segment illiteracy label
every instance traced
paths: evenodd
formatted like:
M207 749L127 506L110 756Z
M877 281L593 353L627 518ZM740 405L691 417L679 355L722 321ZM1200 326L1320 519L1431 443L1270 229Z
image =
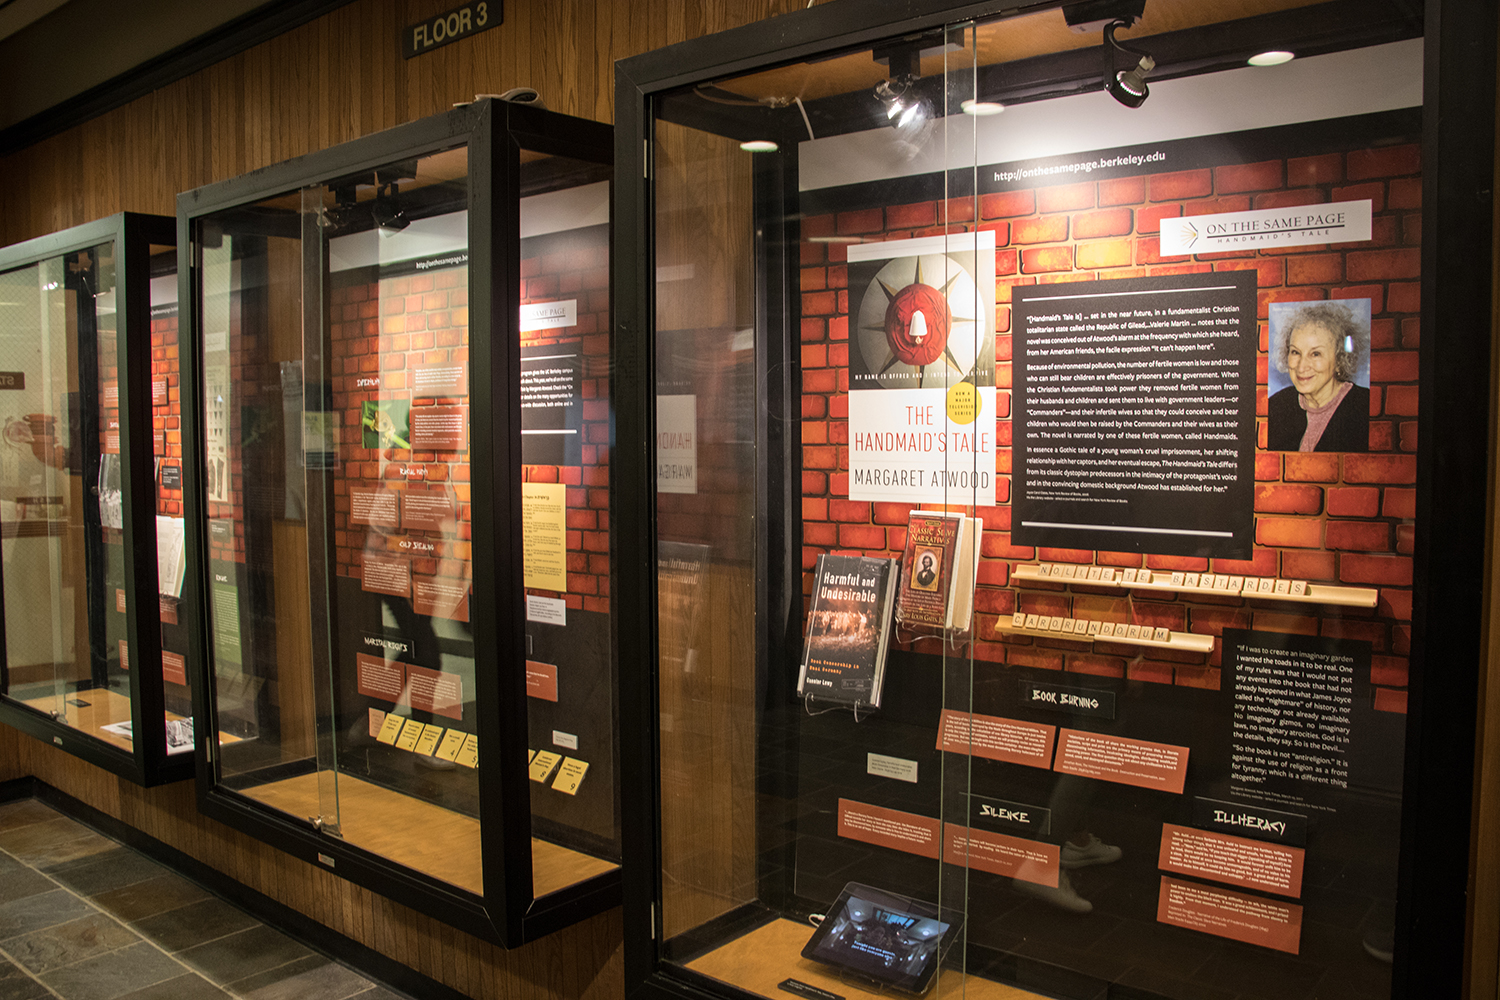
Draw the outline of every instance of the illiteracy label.
M1062 772L1145 788L1157 789L1180 794L1184 787L1190 748L1068 729L1060 730L1055 770Z
M404 530L453 531L456 521L456 501L453 492L443 489L416 489L408 489L403 496L400 525Z
M1076 716L1087 716L1114 720L1116 713L1114 692L1109 691L1071 686L1064 686L1022 680L1020 684L1022 702L1030 708L1063 713Z
M388 556L367 551L363 555L362 563L361 586L364 591L408 598L411 591L411 564L407 558Z
M552 741L553 745L562 747L566 749L578 749L578 738L576 734L568 733L557 730L552 730Z
M575 795L589 767L588 763L568 756L563 761L558 770L557 776L552 785L553 789L569 795Z
M400 494L394 490L351 488L349 492L350 507L349 512L350 524L396 528L401 525Z
M1060 846L1024 839L990 831L970 829L949 822L944 828L947 860L980 870L1055 888L1059 885Z
M940 750L1042 768L1051 766L1056 727L1023 721L968 713L946 709L941 716L937 745Z
M1227 213L1163 218L1160 224L1160 252L1163 257L1305 245L1367 241L1372 237L1372 201L1363 200Z
M467 447L468 420L466 407L458 406L413 406L409 413L410 444L413 450L461 450Z
M1029 839L1035 839L1050 833L1050 809L1033 805L986 797L970 794L970 825L991 828L999 828L1023 835Z
M995 423L995 236L988 231L849 245L847 250L849 308L848 479L850 500L995 504L997 461Z
M838 802L838 836L929 858L935 859L940 856L941 823L938 819L840 798Z
M526 614L527 620L545 624L566 625L566 614L567 606L565 600L554 598L549 598L533 595L527 595L526 602Z
M540 751L532 758L529 768L530 780L541 783L545 783L555 768L562 759L562 755L549 751Z
M377 698L394 703L399 700L405 687L405 671L402 665L388 662L383 658L356 653L357 691L367 697Z
M524 569L524 587L561 592L567 591L567 569L566 486L559 483L522 483L522 520L521 529Z
M1248 558L1252 548L1258 329L1256 271L1227 271L1016 287L1013 308L1014 508L1012 536L1015 544Z
M186 674L185 657L181 654L169 651L162 650L162 665L163 681L184 686L188 683Z
M657 492L677 494L697 494L698 480L696 395L692 394L657 395L657 439L656 444Z
M1301 905L1277 903L1263 898L1162 876L1157 917L1159 922L1294 954L1299 954L1303 909Z
M468 580L451 578L418 576L413 579L413 608L419 614L465 622L469 621L469 597L470 585Z
M462 675L413 665L407 667L410 703L413 709L461 720L464 700L463 681Z
M866 774L891 778L911 783L918 782L918 761L873 753L867 753Z
M558 669L556 665L527 660L526 667L527 696L553 702L558 701Z
M1163 825L1158 867L1165 870L1260 891L1295 897L1300 896L1305 853L1303 849L1264 843L1240 837L1199 830L1168 823Z
M1196 826L1263 840L1301 846L1306 845L1307 816L1233 802L1212 799L1199 796L1193 799L1193 822Z

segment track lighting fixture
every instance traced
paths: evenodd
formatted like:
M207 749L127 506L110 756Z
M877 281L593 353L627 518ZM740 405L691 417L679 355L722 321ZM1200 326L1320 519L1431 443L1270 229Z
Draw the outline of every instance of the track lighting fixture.
M393 181L378 190L371 207L371 217L382 237L390 237L403 230L411 223L406 217L404 211L395 203L394 198L397 192L397 183Z
M1103 28L1106 42L1106 74L1105 87L1109 94L1126 107L1139 108L1149 96L1149 88L1145 79L1156 66L1155 59L1148 54L1128 47L1116 40L1115 31L1120 28L1130 28L1131 22L1117 19ZM1115 70L1115 54L1116 50L1139 58L1139 62L1130 70Z

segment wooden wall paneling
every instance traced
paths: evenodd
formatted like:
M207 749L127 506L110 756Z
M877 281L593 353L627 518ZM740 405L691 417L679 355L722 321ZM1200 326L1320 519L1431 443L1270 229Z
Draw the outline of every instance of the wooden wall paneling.
M694 0L638 0L632 2L508 0L502 26L409 61L400 58L397 33L404 25L452 6L449 0L358 0L319 19L167 86L106 115L0 159L0 246L56 231L122 210L174 214L176 193L447 109L453 102L522 85L536 87L555 111L613 121L613 61L694 35L801 8L802 0ZM0 728L0 779L32 775L352 938L455 988L481 998L616 998L622 993L621 918L618 909L510 953L469 937L196 814L191 782L144 791L12 730ZM734 734L717 752L733 772L715 794L725 800L751 788L751 705L723 703L702 723ZM753 832L745 814L723 809L708 856L738 855L753 864ZM753 697L753 658L744 656L745 642L736 658L726 659L703 699ZM718 905L753 885L735 868L716 872ZM715 603L742 595L749 581L731 582L735 570L716 569ZM731 286L743 284L744 266L725 263Z

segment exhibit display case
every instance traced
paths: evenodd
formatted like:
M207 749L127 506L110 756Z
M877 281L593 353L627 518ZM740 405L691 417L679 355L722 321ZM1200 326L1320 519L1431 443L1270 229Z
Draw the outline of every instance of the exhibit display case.
M179 238L187 270L188 523L205 598L194 660L204 665L198 709L217 737L200 757L199 790L202 810L303 858L467 931L513 946L619 903L619 850L609 518L610 399L609 260L612 136L608 126L489 99L179 196Z
M1409 997L1459 994L1483 592L1493 97L1462 90L1494 69L1457 40L1495 28L1481 8L1332 3L887 4L849 0L622 61L617 67L617 437L614 521L642 527L616 540L621 620L642 624L644 643L622 645L622 739L652 752L624 761L627 993L632 996L801 996L819 1000L925 993L994 997ZM1473 133L1480 163L1439 155Z
M185 662L187 636L179 615L185 585L176 337L176 255L171 218L125 213L0 250L0 402L6 405L0 457L0 533L4 652L0 675L0 720L143 786L184 779L193 775L192 705Z

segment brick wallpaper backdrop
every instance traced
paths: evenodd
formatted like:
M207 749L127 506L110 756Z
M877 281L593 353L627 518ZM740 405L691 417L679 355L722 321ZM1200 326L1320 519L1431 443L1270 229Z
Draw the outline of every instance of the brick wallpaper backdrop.
M432 543L432 553L411 558L413 582L424 576L469 577L471 530L469 449L436 451L364 447L360 404L372 398L408 399L413 413L426 406L468 406L468 396L410 396L409 371L419 366L468 363L468 269L461 267L389 278L334 289L330 310L332 409L338 415L340 466L334 485L334 526L338 576L360 578L365 552L386 551L398 557L410 554L399 546L410 538ZM451 531L380 530L348 523L351 489L447 489L455 495L456 523ZM380 389L360 385L360 380L379 380Z
M803 220L801 290L804 594L808 593L819 552L900 556L911 505L848 500L848 289L843 237L872 241L988 229L997 235L997 506L977 509L986 526L976 598L975 658L995 663L1218 689L1224 627L1366 639L1373 645L1372 681L1378 710L1405 712L1411 626L1418 378L1421 185L1419 147L1408 145L1011 191L944 202L925 202L820 215ZM1371 414L1369 454L1256 452L1255 551L1248 561L1016 546L1011 543L1010 301L1014 285L1237 269L1256 270L1259 288L1258 447L1266 445L1267 313L1272 302L1329 299L1371 299ZM1370 242L1168 257L1159 252L1160 219L1361 199L1374 203ZM1011 581L1016 564L1037 561L1269 576L1378 589L1374 610L1197 595L1187 599L1074 585ZM1018 605L1025 612L1145 624L1216 636L1212 654L1019 636L1004 638L995 625Z
M153 316L151 323L151 371L153 428L156 457L163 460L163 464L181 468L182 453L180 379L179 370L178 315L174 308L170 313ZM163 486L160 472L157 473L157 515L184 517L182 488L169 489Z

